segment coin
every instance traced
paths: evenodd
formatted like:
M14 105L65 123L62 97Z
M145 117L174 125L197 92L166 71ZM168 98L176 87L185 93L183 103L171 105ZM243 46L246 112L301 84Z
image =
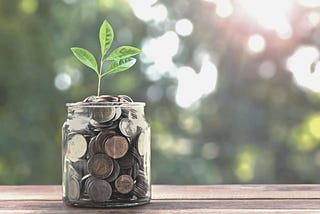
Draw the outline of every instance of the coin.
M132 167L135 162L134 156L133 156L132 152L127 152L127 154L121 158L117 159L118 162L122 170L123 169L128 169Z
M68 140L67 147L66 157L72 161L75 161L84 156L87 150L87 142L85 138L81 135L79 134L75 134Z
M75 162L74 161L72 165L79 174L79 175L83 175L81 176L88 174L87 161L82 159L79 160Z
M136 162L132 167L132 171L131 175L134 180L136 180L137 177L139 172L139 164Z
M69 200L78 200L80 197L80 184L78 180L75 180L77 179L73 177L69 177L68 182L68 196Z
M111 120L115 121L119 119L122 113L122 111L120 107L116 107L115 110L115 115L113 119Z
M121 136L114 136L112 137L107 139L105 143L105 152L111 157L117 159L122 157L127 153L129 146L128 142L126 138Z
M115 187L117 190L119 192L123 194L129 193L133 188L134 183L132 178L130 177L132 176L126 175L123 175L119 176L115 182Z
M92 201L97 202L103 202L108 201L112 194L112 188L110 184L107 181L103 180L94 179L88 184L88 188L87 192Z
M100 123L108 122L108 121L112 120L115 114L115 108L110 106L111 107L97 107L93 109L92 114L92 119Z
M131 137L135 136L138 130L138 128L136 124L131 120L127 118L123 118L119 123L119 128L122 134L126 136L127 137Z
M120 167L117 161L115 160L113 160L114 167L112 172L110 176L105 179L107 182L111 182L115 180L117 180L115 179L119 176L120 172Z
M141 156L144 156L146 153L146 144L149 143L145 141L147 141L145 132L141 132L138 139L137 143L138 151Z
M94 177L102 179L106 178L112 173L113 167L113 162L111 158L104 154L96 154L88 160L88 170Z

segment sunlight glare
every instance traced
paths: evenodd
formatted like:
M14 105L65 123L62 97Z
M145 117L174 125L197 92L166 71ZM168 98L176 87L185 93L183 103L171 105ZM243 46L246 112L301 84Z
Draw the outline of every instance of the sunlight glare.
M313 12L309 13L307 17L309 22L312 27L313 27L317 26L320 22L320 14L316 12Z
M160 22L166 20L168 13L166 6L162 4L154 4L158 1L156 0L129 0L129 3L136 17L140 19L145 22L153 21L158 22Z
M251 0L239 0L239 5L247 16L253 20L256 20L259 25L266 29L275 30L281 32L287 31L288 27L285 23L288 23L287 16L293 4L293 0L280 0L282 1L274 0L263 1Z
M311 66L314 62L318 60L320 56L319 50L316 47L312 46L300 46L300 47L296 49L294 53L289 57L288 58L286 64L287 69L292 72L295 79L298 85L308 89L316 92L320 92L320 66L319 62L315 64L314 71L315 72L311 72Z
M318 0L297 0L299 4L305 7L313 8L320 7L320 1Z
M214 1L216 2L216 13L219 17L224 18L231 16L233 12L234 11L233 6L229 0L218 0Z
M147 76L153 81L160 79L163 75L169 75L169 77L173 77L171 76L176 74L172 71L176 69L175 65L173 61L173 57L178 53L180 42L179 36L173 31L169 31L158 37L152 38L148 38L143 41L142 48L143 53L140 57L145 64L151 64L146 71Z
M208 95L215 90L217 81L218 73L216 65L209 60L209 56L205 56L203 60L201 69L199 73L196 73L194 69L190 67L185 66L179 68L177 76L178 80L178 85L176 93L176 101L178 105L184 108L187 108L198 101L199 99Z

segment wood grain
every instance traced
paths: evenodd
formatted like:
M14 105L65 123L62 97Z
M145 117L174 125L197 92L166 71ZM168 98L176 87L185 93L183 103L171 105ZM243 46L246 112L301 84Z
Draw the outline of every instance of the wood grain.
M232 213L236 214L241 213L290 213L294 214L299 213L320 213L320 185L211 185L189 186L159 185L152 186L152 200L151 204L136 207L119 209L99 209L77 208L66 206L61 200L61 186L0 186L0 213L101 213L136 213Z

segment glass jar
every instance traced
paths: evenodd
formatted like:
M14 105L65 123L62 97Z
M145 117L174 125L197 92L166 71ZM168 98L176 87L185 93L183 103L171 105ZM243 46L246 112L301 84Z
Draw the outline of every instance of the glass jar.
M151 201L150 173L150 126L146 120L144 114L144 109L145 103L137 102L100 102L90 103L80 102L67 104L68 112L68 117L62 128L62 174L63 200L68 205L84 207L125 207L145 204Z

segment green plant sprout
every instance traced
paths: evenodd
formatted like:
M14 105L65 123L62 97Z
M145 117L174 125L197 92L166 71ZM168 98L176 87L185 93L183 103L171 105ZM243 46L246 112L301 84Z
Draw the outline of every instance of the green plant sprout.
M132 57L142 52L140 49L130 46L121 46L112 51L109 55L107 54L114 39L114 35L112 27L107 20L104 20L100 28L99 32L99 36L101 51L100 65L98 66L97 61L93 54L89 51L83 48L77 47L72 47L71 50L77 59L85 65L92 69L97 73L98 79L97 96L100 96L101 84L101 79L106 76L110 74L124 71L128 69L134 65L136 61L136 59Z

